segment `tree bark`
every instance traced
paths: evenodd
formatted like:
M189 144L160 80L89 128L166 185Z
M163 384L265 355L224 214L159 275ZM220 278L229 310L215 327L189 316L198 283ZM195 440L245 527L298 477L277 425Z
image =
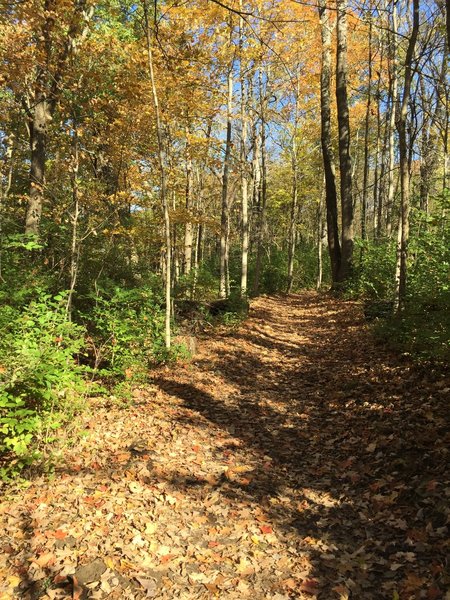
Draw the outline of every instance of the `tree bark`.
M264 106L265 100L261 100L261 104L260 149L261 154L260 177L260 184L258 192L258 210L259 208L258 219L257 244L256 254L255 275L253 285L253 294L258 295L260 288L260 283L262 271L262 264L264 245L264 235L266 223L267 186L267 172L266 149L265 111ZM260 94L262 94L262 85L260 80Z
M394 1L392 9L392 21L390 47L389 82L389 95L390 99L389 106L389 132L388 137L389 141L388 176L388 186L386 206L386 234L389 239L392 234L392 218L395 190L395 129L396 113L398 90L397 65L397 9Z
M222 198L221 221L220 250L220 273L219 298L226 298L229 292L228 287L228 267L229 223L229 195L228 191L229 183L229 175L231 156L232 126L232 111L233 89L233 59L227 75L227 118L226 135L225 152L222 181Z
M330 24L329 11L325 0L319 0L319 12L321 28L322 51L320 92L321 112L321 142L325 182L326 215L328 248L331 266L332 282L333 287L337 282L341 264L341 249L339 235L337 200L337 194L334 162L331 137L331 103L330 99L331 77L331 36L332 28Z
M341 283L346 281L351 276L353 259L353 202L352 179L352 166L350 152L350 129L347 88L347 0L337 0L337 43L336 66L336 92L339 138L340 187L341 191L341 226L342 248L341 263L338 278Z
M71 320L72 316L73 297L75 290L78 274L78 270L80 249L80 245L78 237L78 226L80 210L78 180L79 168L79 154L78 133L76 124L74 121L73 130L71 175L73 207L72 222L72 232L70 262L70 277L68 298L67 299L66 312L68 320Z
M240 70L241 116L240 172L241 182L241 209L242 231L241 277L241 298L246 299L248 292L248 264L249 242L248 194L248 174L247 151L248 124L246 115L245 80L244 60L243 51L244 21L241 15L239 25ZM242 2L240 1L239 7L242 8Z
M287 294L291 293L293 285L294 264L297 234L298 200L298 167L297 144L297 135L299 115L300 79L299 73L297 75L297 81L295 97L295 107L294 126L291 143L292 186L291 199L291 205L289 229L288 240L288 269Z
M396 308L399 312L404 308L406 297L409 230L410 192L409 153L407 134L407 120L413 74L413 69L412 65L419 28L419 0L413 0L413 23L404 63L405 70L402 100L397 125L399 141L400 167L401 205L401 214L399 226L402 228L399 236L398 259L398 273L396 301Z
M150 27L148 4L148 0L143 0L146 39L147 45L147 56L153 102L155 113L158 147L158 158L160 174L160 198L163 212L166 256L165 265L165 279L164 283L165 289L165 344L167 350L171 345L171 242L170 219L167 192L166 163L164 139L164 135L159 104L154 67L152 44L153 32Z
M373 184L373 234L374 238L379 237L380 231L380 225L379 218L382 208L381 204L380 185L380 177L381 161L380 157L381 153L381 136L382 132L381 125L381 76L383 57L381 47L381 59L380 70L378 71L376 93L375 92L376 106L376 115L377 119L375 153L374 179Z
M368 84L366 108L364 135L364 163L363 184L363 188L361 212L361 236L362 240L366 240L366 226L367 204L368 192L369 170L369 143L370 122L372 98L372 19L370 16L369 25L369 33L368 44L369 48L368 63Z
M317 272L316 289L318 290L322 287L323 271L323 249L324 231L323 210L325 194L326 194L325 187L325 183L324 181L323 191L320 199L318 204L317 217L317 241L318 245L317 260Z
M186 131L186 182L185 199L186 217L184 243L184 260L183 269L184 275L189 275L191 271L192 259L193 233L193 227L191 218L192 204L193 180L193 173L191 152L188 137L190 132Z
M297 231L297 218L298 196L298 176L297 153L295 137L296 133L295 130L292 143L292 182L291 205L288 241L288 273L287 294L291 293L293 285L294 265Z
M25 224L25 235L39 235L44 199L47 131L55 112L58 99L61 93L61 81L66 68L69 55L73 52L75 47L74 40L79 37L83 39L86 35L88 30L87 24L94 11L86 12L86 0L79 0L74 3L72 19L62 48L54 60L54 67L50 68L55 44L52 35L54 17L51 3L47 0L44 3L44 10L47 15L38 38L38 45L42 45L45 59L43 64L38 65L36 78L34 82L34 91L31 105L23 101L27 113L29 134L30 156L29 193Z

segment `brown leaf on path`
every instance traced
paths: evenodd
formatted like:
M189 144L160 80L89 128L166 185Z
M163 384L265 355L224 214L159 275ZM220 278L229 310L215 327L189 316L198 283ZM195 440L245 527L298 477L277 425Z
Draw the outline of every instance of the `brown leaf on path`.
M317 580L311 579L306 579L304 580L303 580L299 588L300 591L306 593L310 595L316 595L318 592L319 583Z

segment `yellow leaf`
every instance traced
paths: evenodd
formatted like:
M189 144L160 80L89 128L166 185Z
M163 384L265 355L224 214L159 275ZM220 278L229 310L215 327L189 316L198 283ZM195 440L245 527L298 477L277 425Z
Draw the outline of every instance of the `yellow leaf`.
M127 560L123 559L120 562L120 566L122 571L131 571L129 570L135 571L139 570L136 565Z
M10 587L14 588L18 586L21 582L21 578L15 575L13 575L8 577L8 583Z
M145 534L147 535L151 535L155 533L157 529L157 524L154 522L148 522L146 525L145 530Z
M240 473L249 472L253 470L253 468L249 466L241 465L239 466L235 466L231 467L231 470L237 473Z

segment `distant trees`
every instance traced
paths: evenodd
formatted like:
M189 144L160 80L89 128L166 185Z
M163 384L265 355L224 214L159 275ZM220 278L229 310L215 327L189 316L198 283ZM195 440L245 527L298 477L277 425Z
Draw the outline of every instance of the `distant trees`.
M294 290L298 285L315 285L320 264L324 266L323 283L338 288L351 286L368 243L387 244L399 232L398 297L407 297L408 224L420 209L431 219L448 181L448 51L443 3L433 0L432 7L400 1L385 0L381 11L369 2L363 10L351 0L318 0L318 6L274 1L264 6L244 0L230 10L214 2L173 6L142 4L108 2L94 6L87 0L55 3L50 0L28 0L10 5L0 19L2 39L0 75L4 88L0 97L1 238L7 264L11 236L34 233L41 251L33 256L34 267L57 277L58 285L70 289L74 307L79 293L107 281L128 281L131 285L155 275L165 282L167 342L174 298L194 298L199 294L243 297L270 289ZM330 264L321 262L323 221L325 225ZM319 208L323 193L323 220Z

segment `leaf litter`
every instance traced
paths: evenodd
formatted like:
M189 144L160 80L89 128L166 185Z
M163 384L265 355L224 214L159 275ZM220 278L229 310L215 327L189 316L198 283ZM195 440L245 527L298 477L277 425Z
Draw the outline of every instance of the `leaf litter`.
M220 330L199 342L199 352L190 363L157 369L148 388L135 390L133 405L125 409L105 399L94 401L84 426L89 434L66 452L54 475L34 476L27 487L6 487L0 507L0 599L120 598L337 599L449 599L449 433L447 412L448 384L442 371L419 369L405 357L396 356L376 344L364 323L358 304L311 294L254 300L249 318L236 331Z

